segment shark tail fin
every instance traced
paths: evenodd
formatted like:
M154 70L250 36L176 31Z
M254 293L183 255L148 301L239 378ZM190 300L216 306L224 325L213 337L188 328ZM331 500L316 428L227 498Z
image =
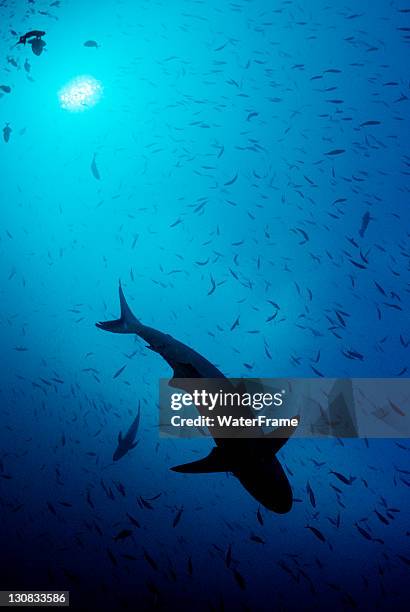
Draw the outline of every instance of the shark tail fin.
M119 284L119 288L120 310L121 308L120 318L113 320L95 323L97 327L106 331L117 333L136 333L141 326L140 322L132 312L127 302L122 289L121 282Z
M221 450L216 447L211 450L210 454L206 457L196 461L172 467L171 470L180 473L210 473L231 471L231 467L226 460L225 455Z

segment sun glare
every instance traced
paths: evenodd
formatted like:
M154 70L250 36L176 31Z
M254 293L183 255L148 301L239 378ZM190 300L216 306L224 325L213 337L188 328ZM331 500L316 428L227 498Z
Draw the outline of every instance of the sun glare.
M66 84L58 93L61 107L66 110L73 112L81 112L89 109L96 105L101 98L103 90L101 83L92 76L85 75L76 77Z

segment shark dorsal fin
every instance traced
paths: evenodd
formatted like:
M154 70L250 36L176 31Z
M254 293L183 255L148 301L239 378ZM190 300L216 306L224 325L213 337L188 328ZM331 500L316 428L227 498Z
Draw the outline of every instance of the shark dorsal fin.
M120 310L120 317L121 321L125 324L131 324L137 322L136 318L132 312L126 300L122 287L121 283L119 283L119 288Z

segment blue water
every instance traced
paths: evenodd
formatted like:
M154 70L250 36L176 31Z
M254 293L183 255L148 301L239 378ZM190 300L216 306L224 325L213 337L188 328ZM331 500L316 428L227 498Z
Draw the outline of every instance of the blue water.
M352 609L405 609L409 567L409 443L405 440L288 441L280 455L294 490L295 508L284 517L262 510L263 526L257 517L258 505L234 478L223 474L183 475L170 472L169 467L204 456L212 446L211 440L165 440L158 436L158 379L172 375L166 363L131 336L104 334L93 323L118 315L117 285L120 277L133 310L143 322L188 343L231 377L315 376L312 366L325 377L407 377L409 373L409 76L410 9L400 2L323 2L112 1L10 2L0 2L1 58L0 95L0 128L10 123L10 141L1 140L1 273L0 484L2 589L68 589L75 608L237 610ZM91 74L105 89L100 103L79 113L62 109L57 94L71 78ZM111 464L119 430L126 431L141 400L142 412L138 446L117 464ZM32 29L46 30L44 53L35 57L29 45L15 45L19 36ZM351 485L342 484L330 470L357 477ZM113 538L125 528L133 534L120 542ZM305 490L308 481L315 493L315 508ZM320 529L326 542L319 540L307 525ZM266 322L276 308L268 300L280 306L276 319ZM364 214L372 217L360 236ZM96 40L98 48L83 46L86 40ZM175 516L183 505L181 520L173 527ZM90 169L94 156L99 178ZM131 525L128 512L141 526Z

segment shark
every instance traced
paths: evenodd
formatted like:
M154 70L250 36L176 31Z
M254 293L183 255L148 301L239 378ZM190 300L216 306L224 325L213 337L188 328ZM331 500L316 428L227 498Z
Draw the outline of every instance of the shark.
M252 497L267 509L278 514L284 514L292 510L293 500L292 490L284 469L276 456L294 432L295 427L279 427L271 434L255 438L228 438L214 437L215 445L207 456L199 460L170 468L175 472L187 474L216 473L226 472L233 474ZM117 334L134 334L146 342L148 348L161 356L169 365L173 371L173 377L168 381L169 386L179 388L191 393L195 387L194 379L223 379L229 381L218 368L195 350L166 333L145 325L135 316L127 302L120 281L119 288L120 314L118 319L95 323L99 329Z
M119 432L118 437L118 445L113 455L113 461L117 461L126 455L130 451L137 446L138 442L135 439L139 426L140 420L140 404L139 402L138 412L135 418L129 428L124 437L121 431Z

